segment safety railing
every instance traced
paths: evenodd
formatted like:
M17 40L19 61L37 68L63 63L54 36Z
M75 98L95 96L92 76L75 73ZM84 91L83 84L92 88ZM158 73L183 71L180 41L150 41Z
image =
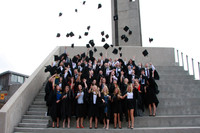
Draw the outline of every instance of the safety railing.
M200 80L200 62L199 62L195 60L193 59L195 58L188 58L190 57L186 54L183 54L185 53L178 51L180 50L175 50L176 59L176 63L180 66L182 66L184 70L188 71L189 76L190 75L193 75L195 80Z

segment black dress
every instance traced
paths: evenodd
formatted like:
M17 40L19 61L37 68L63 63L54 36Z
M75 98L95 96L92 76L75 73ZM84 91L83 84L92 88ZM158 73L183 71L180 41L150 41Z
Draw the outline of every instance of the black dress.
M89 115L88 113L89 118L92 117L99 117L99 107L100 103L99 105L100 99L99 95L97 95L91 92L90 94L89 92ZM96 102L94 105L93 100L94 100L93 97L94 99L93 95L96 95Z
M65 118L71 117L72 111L72 106L73 94L72 90L68 90L70 91L67 93L63 93L62 97L65 96L67 97L63 99L62 98L61 109L61 115L62 119L67 119Z
M151 85L152 86L147 86L146 90L147 88L146 99L148 105L154 103L155 103L156 107L157 106L159 102L155 92L155 88Z
M113 113L121 113L121 101L115 94L113 97Z

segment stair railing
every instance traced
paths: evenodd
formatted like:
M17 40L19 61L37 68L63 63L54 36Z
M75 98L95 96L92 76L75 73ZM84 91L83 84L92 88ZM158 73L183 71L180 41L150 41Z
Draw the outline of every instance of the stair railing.
M193 75L195 80L200 80L200 62L198 62L196 63L199 65L195 66L194 62L195 64L194 58L191 58L191 65L187 54L186 56L185 54L185 57L182 51L181 54L181 61L180 58L179 54L180 56L179 50L176 50L176 57L177 55L176 60L176 64L178 64L178 66L182 66L184 70L187 70L189 75ZM196 76L197 74L195 71L195 67L197 68L199 73L198 77ZM184 63L186 60L186 64Z

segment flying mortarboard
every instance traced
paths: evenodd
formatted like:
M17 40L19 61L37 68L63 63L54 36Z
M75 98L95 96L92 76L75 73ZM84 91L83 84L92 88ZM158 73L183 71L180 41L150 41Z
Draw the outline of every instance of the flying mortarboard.
M71 44L71 48L74 48L74 44L75 43Z
M141 53L145 56L147 56L148 55L148 51L146 49Z
M153 40L153 38L149 38L149 39L150 44Z
M128 25L127 27L126 25L124 28L124 32L125 30L127 32L129 29Z
M71 32L69 33L70 37L73 37L75 35L73 34L75 33Z
M104 31L103 32L102 30L101 35L104 36Z
M83 1L83 5L85 5L86 1Z
M80 40L82 38L80 34L79 37Z
M119 47L118 50L121 51L122 49L122 47Z
M60 33L57 33L56 37L60 37L61 36Z
M90 45L88 44L86 44L86 48L90 48Z
M133 34L132 33L131 29L130 31L129 29L129 35Z
M66 37L69 37L71 35L68 33L67 32Z
M90 40L89 43L93 48L95 45L94 40Z
M97 48L94 48L94 52L97 52Z
M87 26L87 30L90 30L90 26Z
M59 17L63 15L62 14L60 11L59 16Z
M59 56L58 55L54 55L54 61L56 61L60 60Z
M129 39L126 37L124 39L125 42L128 42Z
M100 4L98 4L98 9L102 7L102 5Z
M77 8L76 10L75 8L75 12L78 12Z
M105 36L108 40L109 36L107 33Z
M103 47L107 50L109 47L109 46L106 42L106 45L105 43Z
M116 48L111 52L114 54L118 54L118 50Z
M105 42L105 38L101 38L103 39L100 41Z
M99 53L100 56L104 56L103 55L102 51L101 53Z
M110 46L113 47L112 43Z
M118 20L118 15L116 15L112 18L114 18L114 21Z
M88 32L84 32L86 33L83 35L87 36L88 34Z
M121 37L122 40L126 38L125 37L127 36L123 35Z

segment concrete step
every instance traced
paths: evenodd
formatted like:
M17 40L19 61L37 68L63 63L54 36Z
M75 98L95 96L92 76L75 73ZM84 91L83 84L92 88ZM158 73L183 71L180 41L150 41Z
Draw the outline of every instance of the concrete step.
M26 114L29 115L45 115L46 111L27 111Z
M39 123L48 124L49 120L47 119L22 119L22 122L20 123Z
M200 106L193 105L185 106L184 105L182 106L166 107L160 107L158 104L157 112L157 116L168 115L199 115L200 113ZM148 115L149 113L148 109L147 108L145 114Z
M129 132L138 133L189 133L187 132L194 133L199 133L200 129L200 127L160 127L154 128L156 127L144 128L139 128L129 129L125 128L119 129L113 129L111 128L108 130L97 128L99 129L92 129L86 128L82 129L70 128L71 129L64 128L66 129L58 128L60 129L54 128L29 128L15 127L14 130L15 133L20 132L26 132L43 133L64 133L68 132L73 133L80 133L78 132L85 133L91 132L100 133L105 133L109 132L114 133L131 133Z
M158 82L157 81L158 87L159 89L163 91L166 90L171 90L173 92L174 91L185 90L189 91L189 90L193 92L194 91L200 91L200 85L194 84L169 84L171 83L167 84L161 84Z
M173 80L170 79L166 79L168 80L159 80L155 82L159 84L157 85L166 85L171 84L176 85L179 84L177 85L183 84L181 85L195 84L198 86L200 86L200 81L194 80L184 80L186 79L182 80L177 80L171 79Z
M48 126L48 124L44 123L19 123L20 124L17 126L22 127L37 128L47 128Z
M33 101L33 105L46 105L46 102L44 101Z
M179 80L184 80L182 79L187 80L192 80L195 78L193 76L187 75L175 75L177 74L173 75L171 74L169 75L160 75L160 80L166 80L171 79L169 80L174 80L178 79Z
M44 96L40 95L38 95L34 98L40 98L44 99Z
M44 105L31 105L28 107L33 108L46 108L48 106Z
M43 99L45 98L35 98L34 102L35 101L42 101L47 102Z
M26 119L50 119L50 117L49 116L41 115L23 115L23 117L21 118Z
M161 107L165 107L178 106L182 105L186 106L191 105L195 105L199 106L200 105L200 101L199 103L200 99L198 98L178 98L180 99L176 98L162 98L158 97L159 102L159 106Z
M45 93L38 93L38 96L45 96Z
M30 108L27 110L32 111L47 111L47 110L46 106L45 108Z
M177 66L156 66L154 67L158 70L184 70L183 67Z
M167 92L168 91L164 91L160 90L160 92L157 97L160 98L179 98L177 99L186 98L199 98L200 100L200 93L196 93L192 92L189 91L189 92L184 91L180 92L182 91L178 92L173 92L173 93L169 91Z

